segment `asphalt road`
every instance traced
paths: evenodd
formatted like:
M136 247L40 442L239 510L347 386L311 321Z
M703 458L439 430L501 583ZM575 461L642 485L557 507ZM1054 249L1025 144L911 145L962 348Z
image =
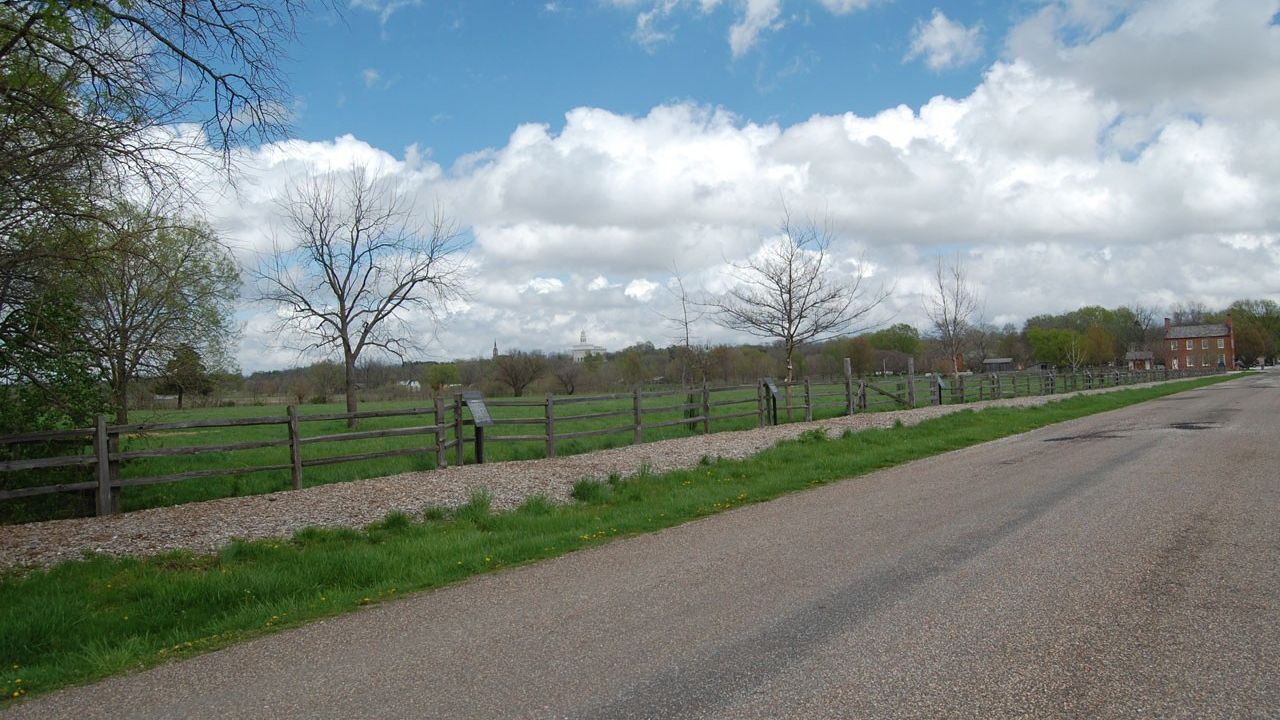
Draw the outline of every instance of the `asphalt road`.
M772 718L975 717L1280 717L1280 374L1246 378L1010 438L425 594L127 677L42 698L11 709L13 717L336 718L377 717Z

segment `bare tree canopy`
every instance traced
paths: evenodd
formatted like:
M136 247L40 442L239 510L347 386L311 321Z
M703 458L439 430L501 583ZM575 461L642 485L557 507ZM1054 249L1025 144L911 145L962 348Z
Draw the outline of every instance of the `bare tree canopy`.
M948 355L948 362L954 375L959 371L957 358L964 350L967 334L971 327L981 324L982 302L976 290L969 281L962 259L957 254L950 263L945 263L940 255L936 260L936 265L928 295L924 299L924 311Z
M798 226L784 209L781 237L764 245L759 254L742 264L734 265L736 285L726 293L709 301L714 320L723 327L779 341L784 349L788 380L792 380L793 356L798 346L852 331L855 323L862 321L889 296L891 289L865 287L865 263L859 262L853 272L837 272L828 251L833 235L830 227L811 221Z
M552 369L553 375L566 394L573 395L581 378L583 366L581 362L576 362L569 357L562 357L556 361Z
M178 159L175 154L200 153L207 141L228 162L236 144L276 137L286 128L291 103L279 65L303 0L0 0L0 139L0 236L49 218L106 218L94 209L95 197L115 193L123 181L172 186ZM178 123L196 124L202 132L182 136L170 127Z
M62 99L50 93L34 93L30 85L19 83L6 86L4 93L33 113L56 113L72 123L101 127L117 125L133 130L175 122L199 122L212 144L226 151L239 141L283 129L288 110L286 89L279 67L284 42L293 36L295 19L304 6L300 0L64 0L3 0L0 4L0 64L33 68L61 83Z
M532 352L515 351L509 354L498 356L494 361L494 370L495 376L498 381L511 387L514 395L518 397L522 396L527 387L547 372L550 364L544 354Z
M357 166L345 171L308 177L288 193L282 204L290 243L276 246L274 253L255 270L260 300L276 305L281 317L277 331L303 337L302 351L333 352L341 357L345 368L347 411L357 411L355 363L370 348L400 357L418 345L406 320L415 311L436 322L445 302L465 295L461 258L465 245L458 231L437 205L430 221L419 222L410 202L390 185L375 179L367 168Z

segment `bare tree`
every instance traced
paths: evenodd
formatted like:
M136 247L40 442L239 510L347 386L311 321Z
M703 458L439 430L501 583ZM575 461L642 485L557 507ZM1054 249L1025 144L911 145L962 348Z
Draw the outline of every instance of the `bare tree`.
M936 260L936 268L930 288L930 294L924 298L924 311L938 336L944 349L948 354L948 361L953 375L958 375L959 369L957 359L964 350L969 329L981 323L982 303L975 289L970 282L961 257L957 254L950 263L945 263L940 255Z
M1073 373L1078 371L1085 363L1087 356L1084 345L1079 334L1074 331L1069 331L1069 339L1065 349L1064 358L1067 363L1070 367Z
M1157 312L1154 307L1136 303L1130 308L1133 315L1133 331L1135 339L1131 349L1140 350L1150 350L1155 342L1163 338L1163 326L1158 323Z
M573 395L576 390L582 374L582 364L569 357L561 357L552 368L552 374L568 396Z
M1187 325L1204 323L1206 318L1210 313L1209 309L1202 303L1197 301L1186 303L1179 303L1174 305L1170 312L1173 325Z
M692 326L704 317L705 313L692 297L685 286L683 278L678 269L673 265L671 282L667 287L668 292L672 295L678 305L678 309L671 315L659 313L676 331L677 355L680 371L680 382L682 386L687 384L690 366L699 365L705 380L705 363L698 363L698 353L694 347L692 339Z
M277 247L255 272L260 300L276 305L282 315L277 331L294 333L305 339L301 351L336 352L343 362L347 412L357 412L356 371L361 354L372 348L401 358L416 345L406 319L411 310L420 311L436 322L444 302L465 295L461 258L465 246L455 226L438 207L426 225L415 220L414 210L401 193L373 178L367 168L356 166L347 171L310 177L289 192L282 204L292 244Z
M788 381L793 380L793 356L800 345L848 332L854 323L864 319L889 296L891 290L882 287L873 290L865 287L864 263L858 262L855 271L843 276L834 269L828 250L834 235L829 225L810 221L799 225L794 223L785 207L780 239L765 244L757 255L744 263L734 265L735 286L723 295L709 300L707 304L714 312L714 320L723 327L779 341L783 349Z
M494 361L494 370L496 379L512 388L513 394L518 397L522 396L526 388L546 372L549 364L546 357L540 353L531 353L519 351L514 351L509 354L497 357Z

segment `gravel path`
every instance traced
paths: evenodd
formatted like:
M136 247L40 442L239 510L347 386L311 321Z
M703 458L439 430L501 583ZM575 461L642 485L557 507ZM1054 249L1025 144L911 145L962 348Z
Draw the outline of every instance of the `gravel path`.
M1153 383L1047 396L1024 397L965 404L865 414L742 431L722 432L610 449L560 458L502 462L456 467L244 497L238 497L130 512L112 516L79 518L0 527L0 569L18 566L46 566L91 552L120 556L155 554L178 549L204 553L216 551L232 540L288 536L305 527L363 527L396 510L418 515L427 507L453 507L466 503L477 488L490 492L494 509L512 509L531 496L540 494L555 502L567 502L574 483L583 478L606 478L612 474L633 475L644 466L658 473L697 465L703 457L744 458L819 426L831 433L891 426L899 420L908 425L961 410L995 406L1033 406L1079 394L1092 394L1159 384Z

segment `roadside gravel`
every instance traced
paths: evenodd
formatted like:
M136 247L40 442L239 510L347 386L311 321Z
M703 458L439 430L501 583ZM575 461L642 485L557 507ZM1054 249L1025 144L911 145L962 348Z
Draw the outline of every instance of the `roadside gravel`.
M703 457L744 458L819 426L831 433L891 426L897 421L910 425L957 411L995 406L1034 406L1079 394L1093 394L1160 384L1152 383L1047 396L1023 397L966 404L864 414L741 431L723 432L622 447L565 457L471 465L245 497L238 497L130 512L117 515L0 526L0 568L49 565L92 552L118 556L155 554L181 549L202 553L215 552L232 540L288 536L305 527L363 527L397 510L418 516L427 507L455 507L466 503L476 489L489 491L494 509L512 509L531 496L542 495L555 502L568 502L573 484L581 478L606 478L612 474L633 475L645 467L658 473L697 465Z

